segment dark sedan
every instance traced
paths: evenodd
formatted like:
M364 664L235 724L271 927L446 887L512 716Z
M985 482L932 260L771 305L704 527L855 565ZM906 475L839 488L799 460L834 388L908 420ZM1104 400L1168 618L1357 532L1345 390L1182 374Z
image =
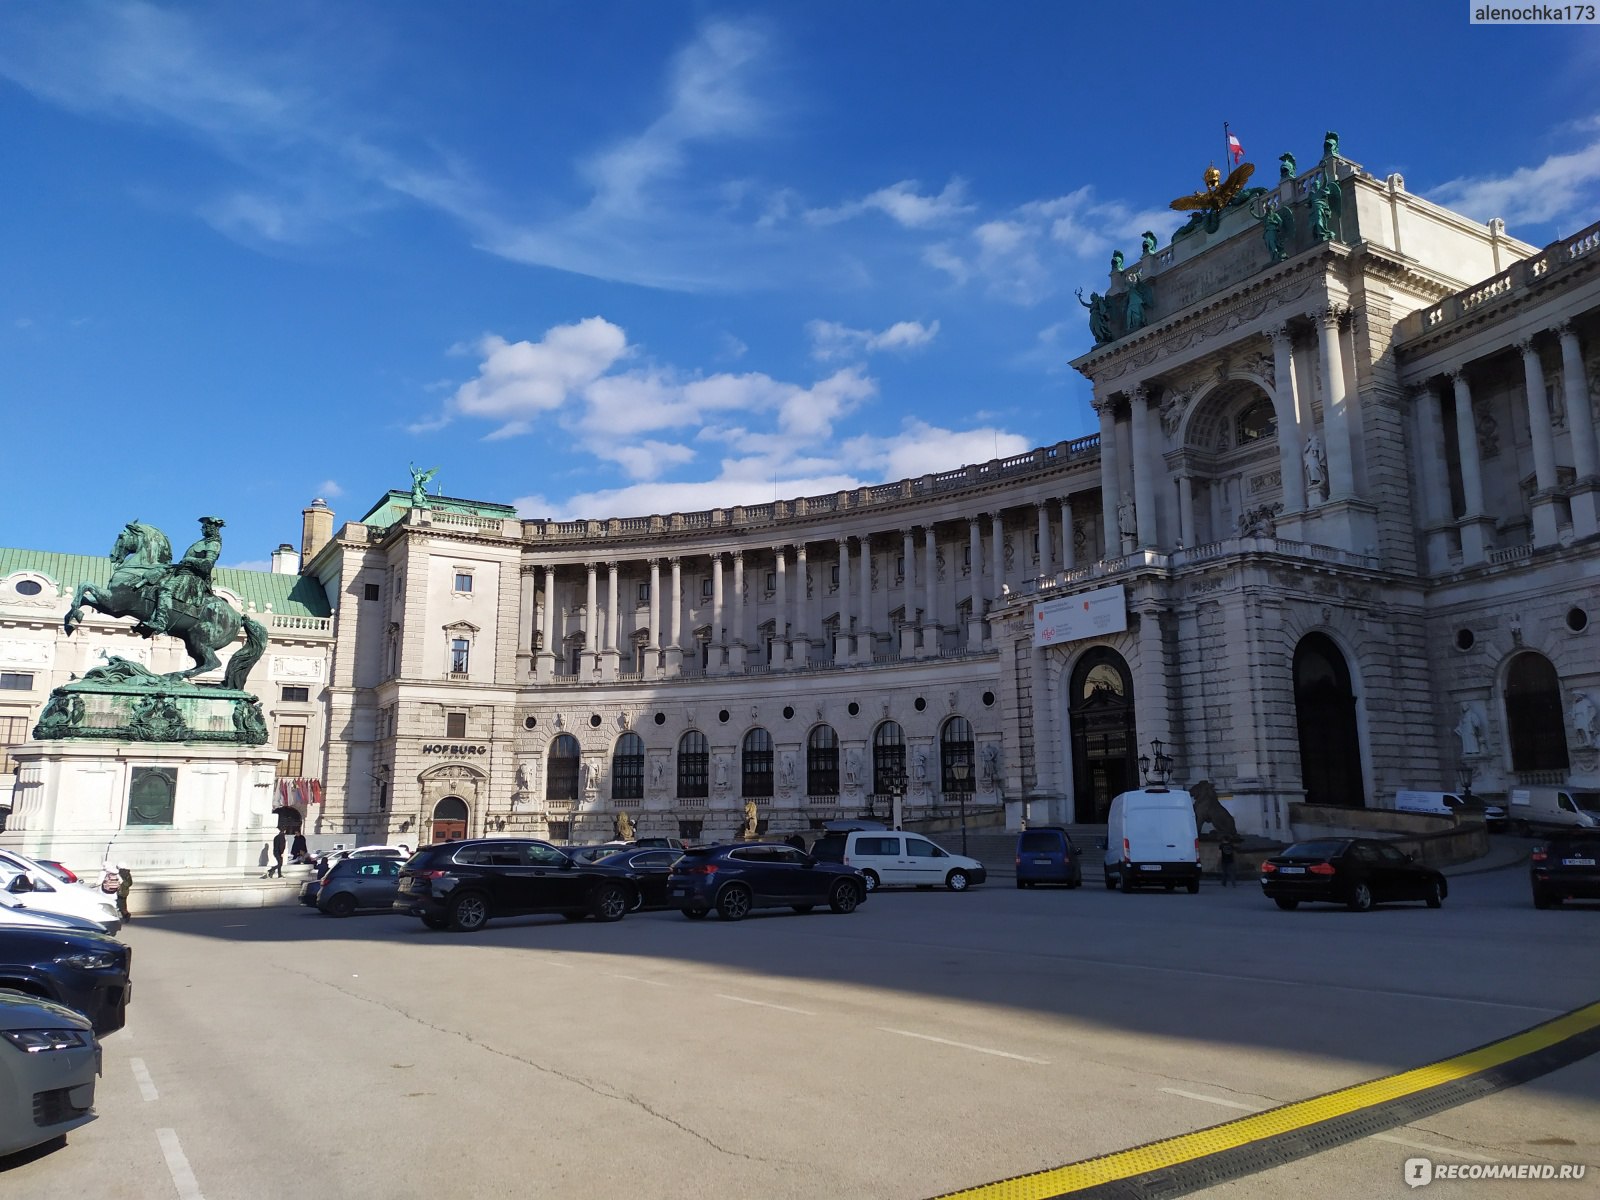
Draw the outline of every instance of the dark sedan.
M673 866L682 855L682 850L657 848L636 848L616 852L594 860L592 865L626 870L636 876L639 886L639 909L663 909L676 907L669 894L669 881Z
M85 1015L97 1034L108 1034L124 1026L130 994L131 948L116 939L100 933L38 927L7 926L0 930L0 989L7 988L60 1003Z
M1532 852L1530 863L1530 878L1534 906L1541 909L1559 905L1566 899L1600 899L1600 833L1593 830L1573 830L1552 835Z
M1260 877L1263 893L1283 909L1292 910L1302 902L1322 902L1342 904L1354 911L1369 911L1375 904L1392 901L1423 901L1431 908L1440 907L1449 890L1442 873L1417 863L1410 856L1382 840L1355 838L1326 838L1297 843L1263 862Z
M670 901L691 919L703 918L714 908L723 919L737 922L757 907L786 907L805 914L824 902L836 913L851 913L865 901L868 889L862 873L849 866L827 862L785 844L739 843L687 849L677 861L669 879Z
M420 917L428 928L473 932L483 927L490 918L541 913L559 914L574 921L590 916L602 921L619 920L636 905L640 886L636 877L624 869L580 864L549 843L529 839L501 838L458 841L423 847L401 868L394 910Z

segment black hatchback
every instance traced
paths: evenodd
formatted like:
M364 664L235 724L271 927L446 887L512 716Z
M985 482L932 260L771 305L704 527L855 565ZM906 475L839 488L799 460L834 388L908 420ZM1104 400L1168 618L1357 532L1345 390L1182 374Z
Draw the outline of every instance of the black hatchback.
M546 842L529 839L500 838L458 841L423 847L401 868L394 910L419 917L429 929L481 930L490 918L551 912L576 922L590 916L601 921L618 921L637 905L640 890L637 878L625 869L580 864Z
M687 849L673 866L669 879L669 901L691 919L703 918L714 908L724 920L739 921L754 908L787 906L803 914L821 904L827 904L834 913L852 913L866 900L868 889L864 876L852 867L823 860L785 844L761 843L740 843Z
M1566 899L1600 899L1600 831L1584 829L1553 834L1532 852L1530 863L1530 879L1534 906L1541 909L1559 905Z
M1303 901L1343 904L1354 911L1367 911L1378 903L1393 901L1423 901L1431 908L1440 908L1449 888L1442 873L1422 865L1392 845L1375 839L1349 838L1323 838L1294 844L1262 862L1260 879L1264 894L1283 909L1294 909Z

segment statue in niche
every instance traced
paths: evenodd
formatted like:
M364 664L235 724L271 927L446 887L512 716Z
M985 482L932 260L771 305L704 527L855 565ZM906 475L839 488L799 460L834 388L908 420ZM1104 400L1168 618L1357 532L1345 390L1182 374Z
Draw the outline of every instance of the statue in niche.
M993 743L987 743L983 748L981 755L982 769L982 780L992 788L999 783L1000 773L999 761L1000 757L999 745Z
M796 783L796 769L795 758L792 753L786 753L783 757L780 770L780 778L782 786L786 792L794 790Z
M1278 504L1269 504L1245 511L1239 518L1240 536L1249 537L1276 537L1276 515L1279 508Z
M927 752L920 748L913 753L913 779L920 784L925 784L928 777L928 759Z
M1075 293L1081 305L1089 310L1089 321L1091 333L1097 346L1112 341L1109 298L1096 292L1091 292L1090 300L1084 301L1080 287Z
M666 758L658 755L652 762L651 769L652 788L659 790L665 782L666 768Z
M1295 157L1292 153L1286 152L1280 156L1280 180L1292 180L1297 174L1297 166Z
M1571 715L1576 740L1579 748L1594 749L1597 745L1597 710L1587 693L1579 693L1575 694Z
M1137 517L1135 503L1131 495L1125 491L1118 503L1116 509L1119 534L1125 539L1134 539L1137 535Z
M1485 731L1482 717L1471 703L1463 702L1460 707L1460 717L1454 731L1460 742L1462 757L1474 757L1484 753L1485 743Z
M718 755L715 761L715 784L719 791L726 790L729 784L729 765L727 755Z
M528 763L522 762L517 765L515 775L515 786L520 793L530 790L531 784Z
M1303 453L1303 457L1309 488L1314 492L1321 493L1326 481L1326 458L1320 437L1314 431L1309 438Z
M1498 457L1498 424L1487 404L1481 407L1475 406L1475 429L1478 441L1480 457L1486 459Z
M1148 230L1141 233L1142 255L1146 256L1156 254L1158 246L1158 240L1156 234L1152 231Z

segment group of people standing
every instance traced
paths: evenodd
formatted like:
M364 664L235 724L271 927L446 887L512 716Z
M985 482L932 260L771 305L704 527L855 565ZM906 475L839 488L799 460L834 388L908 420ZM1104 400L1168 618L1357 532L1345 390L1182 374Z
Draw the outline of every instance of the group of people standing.
M284 830L280 828L273 839L271 845L273 863L264 874L263 878L282 877L286 849L292 865L305 865L313 862L308 850L307 840L301 829Z

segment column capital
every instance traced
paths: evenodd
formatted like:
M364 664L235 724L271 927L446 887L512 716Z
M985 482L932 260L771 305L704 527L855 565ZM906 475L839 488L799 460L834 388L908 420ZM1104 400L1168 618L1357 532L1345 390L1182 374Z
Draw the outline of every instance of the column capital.
M1470 383L1465 365L1461 365L1445 370L1443 373L1453 386L1468 386Z
M1537 357L1538 351L1533 335L1529 335L1513 343L1525 359L1531 357Z
M1115 401L1109 399L1095 399L1091 401L1091 405L1102 421L1114 418Z
M744 549L736 549L730 552L735 565L742 565L744 556Z
M1292 333L1289 325L1285 324L1276 327L1268 332L1269 339L1275 348L1281 345L1287 346L1292 344Z
M1307 315L1314 321L1324 328L1335 326L1347 315L1352 311L1348 305L1330 301L1325 306L1314 309Z
M1555 333L1562 338L1571 337L1576 337L1576 328L1571 318L1562 319L1562 320L1550 327L1551 331Z
M1140 381L1132 386L1127 393L1130 403L1138 402L1148 407L1152 393L1152 389L1147 381Z
M592 576L596 575L599 563L591 561L586 564L588 574Z

